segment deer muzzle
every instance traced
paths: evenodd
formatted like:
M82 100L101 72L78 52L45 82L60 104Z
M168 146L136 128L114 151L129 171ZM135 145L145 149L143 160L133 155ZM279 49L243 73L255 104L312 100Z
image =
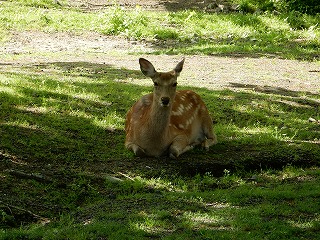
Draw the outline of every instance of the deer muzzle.
M169 106L170 100L170 98L168 97L161 97L161 102L162 106L166 107Z

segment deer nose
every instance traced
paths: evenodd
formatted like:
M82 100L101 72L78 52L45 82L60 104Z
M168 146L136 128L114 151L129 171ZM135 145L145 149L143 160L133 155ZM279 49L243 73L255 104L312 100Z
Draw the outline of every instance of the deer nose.
M164 106L168 106L169 102L170 102L170 98L168 97L163 97L162 96L161 101L163 105Z

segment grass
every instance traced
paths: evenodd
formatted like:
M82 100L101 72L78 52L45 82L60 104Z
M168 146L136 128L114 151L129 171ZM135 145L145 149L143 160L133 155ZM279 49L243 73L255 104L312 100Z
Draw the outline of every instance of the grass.
M151 238L172 239L266 239L317 239L319 232L319 168L305 170L291 167L287 167L278 172L265 172L256 175L254 179L245 179L230 175L226 175L218 180L222 182L217 187L216 183L217 179L209 174L202 177L198 176L190 180L176 178L171 182L161 178L147 180L139 178L113 183L108 182L98 185L88 180L79 179L73 184L62 190L72 202L80 200L73 198L72 191L77 191L77 195L82 192L81 207L75 207L67 210L50 223L44 224L34 224L27 227L5 230L1 234L4 239L97 239L101 238L116 239L147 239ZM56 191L55 187L35 183L30 180L29 185L45 188L49 191ZM105 192L101 192L102 185ZM59 195L60 199L64 197Z
M266 55L270 54L291 59L302 59L313 60L318 57L320 42L319 19L318 15L313 16L291 12L277 16L270 14L243 14L239 13L225 14L215 14L189 10L176 12L158 12L146 11L139 7L129 10L118 7L113 7L97 12L83 12L75 8L68 8L58 5L57 7L37 5L37 1L24 1L12 2L1 2L0 8L1 17L0 35L4 41L6 34L1 34L12 30L71 31L79 33L89 31L93 31L109 35L123 36L127 38L147 41L154 45L154 53L163 54L204 54L208 55L217 54L233 54L237 53L257 55Z
M196 149L181 156L178 161L170 159L136 158L124 148L124 120L126 112L135 100L143 94L150 92L152 88L132 84L133 80L144 78L140 71L86 62L54 62L19 66L2 63L0 76L0 239L317 239L320 231L320 172L319 125L308 118L320 119L319 94L282 89L274 90L259 88L252 91L239 85L233 90L210 90L203 88L193 88L202 96L215 120L215 130L220 142L207 153ZM92 31L141 39L157 44L165 42L173 45L166 48L159 47L157 53L173 53L228 54L232 53L271 54L282 57L312 59L317 53L319 46L318 38L319 30L313 17L305 21L311 26L307 29L290 29L290 23L274 15L210 14L193 11L153 13L138 8L129 12L117 7L101 12L84 12L77 9L56 5L50 1L0 1L0 37L7 42L7 32L32 30L49 31L73 31L78 33ZM305 39L297 45L294 40L300 37Z
M97 239L101 238L116 239L144 239L151 238L174 239L245 239L262 239L266 236L270 239L315 239L319 233L319 187L320 179L318 143L319 126L308 121L310 115L319 120L319 95L296 92L267 92L195 89L203 98L217 122L215 128L220 142L205 155L198 149L181 156L178 161L169 159L138 159L124 149L124 117L133 100L152 89L130 84L129 78L137 79L143 76L139 72L127 69L116 69L108 64L64 63L50 63L46 65L31 65L22 69L8 66L2 69L0 89L1 109L0 113L2 198L0 204L2 217L0 239Z

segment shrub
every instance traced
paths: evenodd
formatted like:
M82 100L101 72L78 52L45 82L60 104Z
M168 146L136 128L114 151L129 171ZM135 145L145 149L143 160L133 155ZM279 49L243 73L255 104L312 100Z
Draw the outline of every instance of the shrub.
M285 6L287 11L296 11L301 13L314 14L320 13L320 5L318 0L282 0L286 6Z
M318 0L277 0L279 1L271 0L240 0L236 1L232 1L239 5L239 10L246 13L252 13L258 11L264 11L262 12L270 11L276 11L281 13L285 13L289 12L294 11L301 13L311 14L314 15L320 13L320 5Z

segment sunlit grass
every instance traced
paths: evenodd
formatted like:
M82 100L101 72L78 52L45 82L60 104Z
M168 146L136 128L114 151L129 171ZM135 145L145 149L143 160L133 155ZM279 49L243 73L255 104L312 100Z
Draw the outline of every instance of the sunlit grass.
M277 16L270 14L257 15L253 14L212 14L198 11L160 12L147 11L139 7L135 9L126 9L116 6L97 12L82 12L75 8L57 7L32 7L33 4L25 4L21 2L17 5L13 2L4 2L0 7L1 18L0 36L5 41L5 35L10 36L9 30L27 31L36 30L51 32L59 31L72 32L79 34L89 31L97 32L108 35L122 36L132 40L145 40L155 45L154 53L213 54L239 53L262 54L275 54L289 58L308 59L312 60L316 57L320 44L320 33L318 23L318 16L298 16L308 23L308 27L296 29L292 27L288 17L284 15Z

